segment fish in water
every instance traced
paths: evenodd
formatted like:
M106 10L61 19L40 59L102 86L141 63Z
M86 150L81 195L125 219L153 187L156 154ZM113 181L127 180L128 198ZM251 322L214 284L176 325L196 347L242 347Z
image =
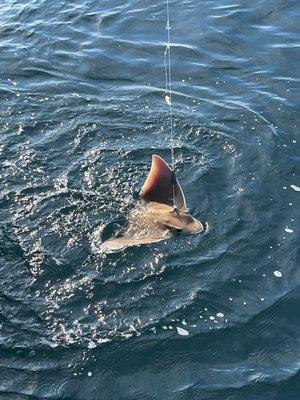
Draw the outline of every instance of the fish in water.
M137 205L128 216L127 227L122 237L112 238L102 243L101 248L102 251L113 251L122 249L126 247L131 246L157 242L170 237L175 234L182 232L190 234L196 234L204 231L204 225L190 214L187 208L185 198L181 187L167 163L159 156L153 154L150 172L140 192L140 200Z

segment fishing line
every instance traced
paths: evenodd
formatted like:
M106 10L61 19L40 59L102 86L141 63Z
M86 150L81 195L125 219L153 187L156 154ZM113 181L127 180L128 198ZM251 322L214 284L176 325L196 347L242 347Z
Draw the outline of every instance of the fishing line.
M170 31L171 28L170 23L170 11L169 0L166 0L166 4L167 20L166 24L167 36L167 41L165 50L164 55L165 81L165 100L169 107L170 130L171 140L171 159L172 169L174 172L175 166L174 148L173 127L173 121L172 98L172 86L171 63L171 54Z
M173 199L173 206L176 207L175 200L175 186L176 182L175 173L175 165L174 144L173 121L172 96L172 85L171 62L171 51L170 32L171 28L170 23L170 11L169 0L166 0L166 19L167 41L165 50L164 55L165 82L165 100L169 107L170 134L171 165L172 167L172 177Z

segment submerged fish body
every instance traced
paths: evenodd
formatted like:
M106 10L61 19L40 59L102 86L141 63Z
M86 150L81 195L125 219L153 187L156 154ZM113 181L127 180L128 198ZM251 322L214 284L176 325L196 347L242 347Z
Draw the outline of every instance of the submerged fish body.
M171 236L171 234L159 221L159 216L155 213L150 204L139 202L136 207L132 210L127 219L127 227L124 232L122 237L114 238L105 241L101 246L101 250L106 251L113 251L122 249L131 246L152 243L160 241Z
M150 172L142 188L140 195L142 200L137 205L131 212L127 219L128 222L127 227L122 237L109 239L101 244L101 251L113 251L120 250L127 247L157 242L168 238L175 234L182 232L190 234L196 234L202 232L204 228L203 224L192 216L187 209L184 194L177 180L172 175L172 171L166 163L161 157L154 155L152 158L152 164Z
M139 246L145 244L155 243L163 240L168 238L172 235L170 234L167 235L159 237L151 237L151 236L143 238L141 237L123 237L112 239L110 239L102 243L101 247L101 251L108 252L114 252L120 250L122 250L128 247L135 246Z

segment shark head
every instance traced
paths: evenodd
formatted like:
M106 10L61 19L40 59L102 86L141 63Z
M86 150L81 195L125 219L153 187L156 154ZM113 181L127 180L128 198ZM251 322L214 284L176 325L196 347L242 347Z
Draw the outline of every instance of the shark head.
M184 232L190 234L196 234L202 232L204 229L204 225L198 220L193 217L187 209L185 197L182 189L167 163L160 157L156 155L153 155L151 168L148 176L140 192L140 197L149 203L149 209L153 212L157 214L159 223L166 227L179 232Z
M203 223L196 219L186 210L181 210L176 207L175 206L172 210L167 213L164 213L161 220L165 226L177 232L183 232L189 234L197 234L203 231L204 227Z

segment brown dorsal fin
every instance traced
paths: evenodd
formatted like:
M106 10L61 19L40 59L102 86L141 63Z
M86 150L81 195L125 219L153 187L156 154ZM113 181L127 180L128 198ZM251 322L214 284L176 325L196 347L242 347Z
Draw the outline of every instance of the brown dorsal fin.
M169 205L173 207L173 181L174 183L174 194L175 206L182 210L187 209L184 195L180 185L176 179L173 175L172 171L166 162L160 157L156 155L152 155L152 163L150 172L141 190L140 195L145 201L150 201Z

